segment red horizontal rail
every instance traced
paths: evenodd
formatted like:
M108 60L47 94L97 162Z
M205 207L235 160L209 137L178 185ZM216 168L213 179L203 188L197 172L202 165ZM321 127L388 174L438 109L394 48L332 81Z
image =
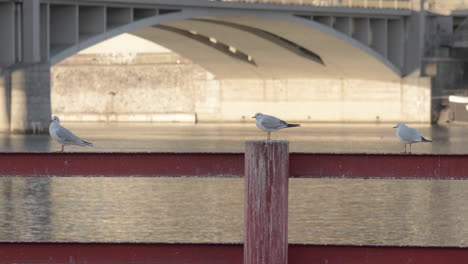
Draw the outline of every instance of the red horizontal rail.
M31 176L154 176L187 176L208 177L212 176L231 177L239 177L244 175L244 153L85 153L81 152L73 153L17 153L0 153L0 175ZM437 179L468 178L468 155L450 155L428 154L418 155L396 154L354 154L291 153L289 161L289 172L292 177L333 177L356 178L426 178Z
M0 262L5 263L47 263L51 264L60 263L148 263L159 264L166 263L203 264L215 263L220 264L242 264L243 252L243 244L184 244L178 243L174 244L160 243L88 243L66 242L62 243L54 242L2 242L0 246ZM379 246L301 245L289 244L288 264L317 264L321 263L334 264L393 264L397 263L428 264L447 264L468 263L468 252L467 248L445 247L413 247Z
M146 176L235 176L243 175L243 154L219 153L0 153L0 175L37 176Z
M220 177L243 176L244 172L244 153L83 153L0 153L0 175L25 176L155 176L190 176L207 177L216 176ZM450 155L428 154L419 155L395 154L328 154L306 153L290 153L290 159L289 172L292 177L333 177L356 178L426 178L437 179L468 178L468 155Z
M440 179L464 179L468 178L468 155L434 154L327 154L312 154L292 153L290 159L290 176L295 177L332 177L355 178L417 178Z

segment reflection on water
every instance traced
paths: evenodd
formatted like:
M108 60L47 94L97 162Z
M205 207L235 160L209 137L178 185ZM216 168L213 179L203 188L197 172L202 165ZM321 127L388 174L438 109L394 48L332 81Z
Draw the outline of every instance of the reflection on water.
M66 151L136 152L141 151L166 152L243 152L245 140L265 140L267 134L257 129L253 121L251 123L241 124L160 124L136 123L64 123L65 126L87 141L93 142L95 146L91 148L86 148L75 146L66 147ZM364 125L348 124L317 124L307 123L298 128L283 129L272 134L273 140L290 140L290 152L351 152L396 153L404 151L404 146L396 140L393 124L368 124ZM468 153L468 127L460 126L437 126L413 125L427 138L433 139L434 143L415 144L412 149L414 153ZM0 134L0 151L60 151L60 145L52 141L48 135L18 135Z
M243 224L243 179L236 178L18 178L0 178L0 240L69 241L115 241L242 242ZM301 243L374 244L401 245L459 245L468 246L468 193L468 181L391 180L301 179L290 179L290 192L289 241Z
M239 241L242 235L242 187L243 183L242 179L176 178L7 178L0 178L0 189L2 203L0 209L0 240L34 240L99 241Z
M292 179L290 193L290 241L297 242L363 244L422 245L468 245L468 207L465 201L468 197L467 189L468 181L398 180L332 179Z

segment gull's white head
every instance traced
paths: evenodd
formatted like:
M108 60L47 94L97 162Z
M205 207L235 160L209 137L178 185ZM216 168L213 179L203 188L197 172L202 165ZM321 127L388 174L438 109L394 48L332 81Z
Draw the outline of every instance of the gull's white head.
M263 115L261 113L257 113L251 118L255 118L256 119L261 117Z
M53 122L60 123L59 117L57 116L53 116L51 121Z
M399 128L404 126L404 124L400 122L401 123L397 123L396 126L392 127L395 128Z

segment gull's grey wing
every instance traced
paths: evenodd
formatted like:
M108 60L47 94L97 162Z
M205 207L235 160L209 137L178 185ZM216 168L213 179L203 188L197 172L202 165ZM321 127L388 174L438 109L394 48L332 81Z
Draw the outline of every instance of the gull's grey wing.
M56 132L57 137L58 137L65 142L70 143L72 143L80 145L84 144L84 141L82 140L67 129L63 127L59 127Z
M415 129L408 127L403 127L399 132L399 136L403 139L407 141L409 141L418 142L422 140L422 138L418 131L415 130Z
M275 117L271 116L263 116L263 117L260 123L261 123L262 126L268 129L277 129L287 127L287 123Z

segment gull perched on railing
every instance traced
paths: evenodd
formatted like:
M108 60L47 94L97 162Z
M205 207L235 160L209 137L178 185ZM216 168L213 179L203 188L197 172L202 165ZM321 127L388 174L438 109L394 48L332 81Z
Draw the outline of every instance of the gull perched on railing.
M72 132L65 128L60 125L60 121L58 117L57 116L53 116L49 129L50 136L55 140L59 142L62 146L61 152L62 151L63 153L64 149L64 146L67 145L90 146L93 146L93 144L89 142L83 140L78 137L72 133Z
M252 118L256 118L256 126L260 129L267 132L267 140L270 140L270 133L283 128L292 127L297 127L301 125L299 124L288 124L288 123L273 116L261 114L262 113L256 113Z
M407 126L403 123L399 123L393 128L397 128L396 133L397 138L403 143L405 144L405 154L406 152L406 145L409 144L410 148L409 153L411 153L411 146L413 143L424 142L433 142L430 140L428 140L421 136L419 132L414 129Z

